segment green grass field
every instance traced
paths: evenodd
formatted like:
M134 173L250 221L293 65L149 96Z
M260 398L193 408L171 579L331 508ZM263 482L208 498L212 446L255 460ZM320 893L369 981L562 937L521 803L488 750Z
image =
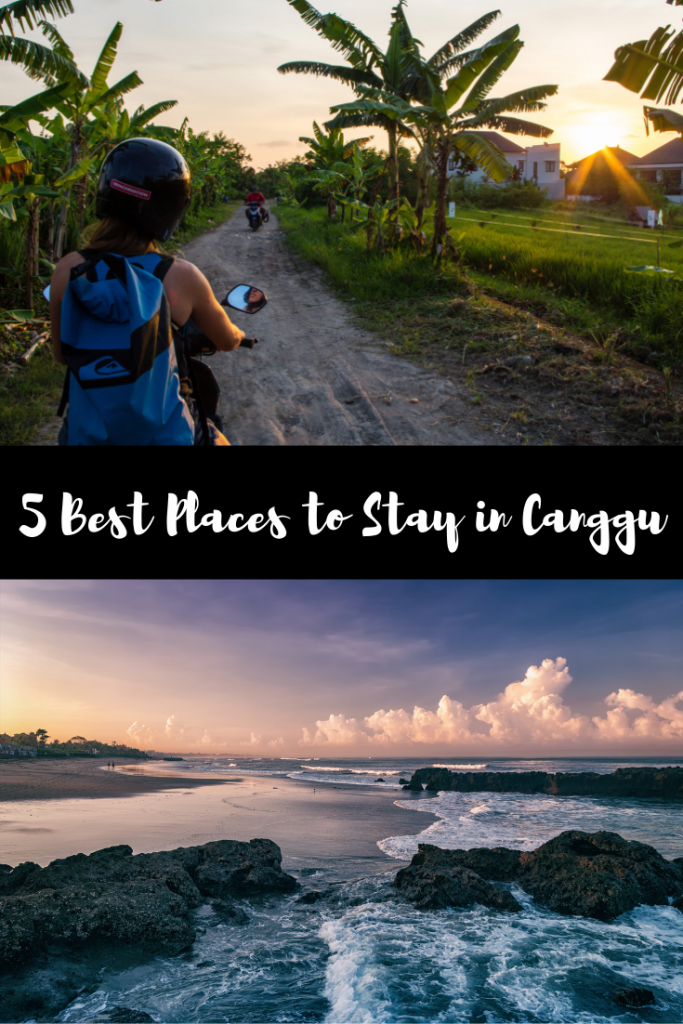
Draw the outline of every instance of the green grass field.
M683 238L683 231L635 228L604 215L582 211L485 211L462 206L448 223L454 236L465 233L459 244L465 265L485 291L507 301L535 303L541 316L546 310L551 319L581 332L605 336L615 329L629 335L628 348L636 358L657 352L663 365L683 361L683 281L653 279L645 274L627 272L627 266L657 265L657 237L661 265L683 278L683 249L670 249L670 242ZM295 249L326 268L334 283L357 302L395 302L440 293L458 294L459 273L447 264L436 272L431 261L402 244L383 257L377 251L366 255L364 230L326 221L324 209L298 210L284 207L279 215ZM429 221L425 226L428 236L432 230Z

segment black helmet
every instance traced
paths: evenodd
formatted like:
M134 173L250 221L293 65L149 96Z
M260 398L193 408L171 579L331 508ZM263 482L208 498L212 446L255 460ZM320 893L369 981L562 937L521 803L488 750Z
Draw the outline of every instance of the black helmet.
M124 141L111 150L103 162L97 187L96 214L99 219L110 216L138 228L152 238L165 241L173 234L190 200L190 172L182 155L170 145L152 138L135 138Z

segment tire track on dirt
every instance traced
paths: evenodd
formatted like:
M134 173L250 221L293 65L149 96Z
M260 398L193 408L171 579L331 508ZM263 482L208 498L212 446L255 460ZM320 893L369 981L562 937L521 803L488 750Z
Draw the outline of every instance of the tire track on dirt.
M378 335L362 330L350 309L333 295L321 272L288 249L275 215L257 233L250 230L241 209L226 223L189 244L183 254L205 273L220 300L232 286L245 282L265 289L270 303L254 317L229 310L236 325L261 339L253 350L243 349L206 358L222 386L221 408L225 431L231 445L489 445L492 438L469 419L469 396L450 381L387 353Z
M188 244L181 254L202 269L220 301L235 284L246 283L264 288L270 303L254 317L230 310L232 320L249 335L262 339L253 350L241 349L204 358L218 378L222 393L219 410L230 445L335 445L348 446L483 445L512 443L486 432L472 420L469 393L448 379L388 353L379 335L363 330L350 308L335 297L319 269L309 264L288 248L274 213L260 230L252 233L240 208L230 220ZM56 418L37 433L34 445L54 446L61 421Z

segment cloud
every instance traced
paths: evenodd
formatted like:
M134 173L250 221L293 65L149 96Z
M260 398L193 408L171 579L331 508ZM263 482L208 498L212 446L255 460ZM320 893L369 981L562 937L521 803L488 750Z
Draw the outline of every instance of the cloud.
M280 748L284 747L284 742L285 744L284 738L281 736L271 741L269 741L268 746L271 748Z
M178 722L176 722L175 715L171 715L167 719L165 727L165 733L168 738L176 740L182 738L185 732L185 727Z
M344 746L366 741L370 738L361 730L355 718L349 719L342 714L338 715L331 714L328 720L316 722L317 731L312 738L307 728L303 728L303 738L298 745L319 744L326 744Z
M261 734L255 734L252 730L249 740L241 743L240 746L247 747L253 747L260 746L262 742Z
M576 746L599 740L607 744L650 739L683 739L683 709L677 706L683 699L683 691L656 704L651 697L623 688L604 699L610 709L603 718L573 713L571 707L564 703L563 693L572 681L565 658L544 659L540 666L530 665L523 680L512 682L492 701L467 707L445 694L434 711L415 706L411 712L404 709L379 710L359 721L341 714L331 714L328 719L317 721L314 735L305 727L299 746L372 747L391 747L441 743L469 747L510 749L521 747L537 749L553 745Z
M155 735L153 730L147 727L144 723L139 723L135 721L127 728L126 733L134 745L140 749L144 749L151 746Z
M659 704L655 704L652 698L641 693L637 693L630 689L620 689L610 694L605 700L605 704L614 708L604 718L594 717L592 721L600 738L611 740L627 738L672 740L683 737L683 710L675 705L683 701L683 690L666 699ZM642 712L629 718L627 711Z

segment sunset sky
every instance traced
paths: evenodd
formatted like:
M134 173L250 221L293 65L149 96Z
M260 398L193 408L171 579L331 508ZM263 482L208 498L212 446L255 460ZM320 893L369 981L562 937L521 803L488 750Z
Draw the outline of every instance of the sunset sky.
M2 584L2 618L0 731L11 733L42 727L62 741L76 734L158 750L297 755L309 752L335 757L363 753L401 756L429 754L683 754L683 583L660 581L95 581L7 581Z
M187 115L194 130L222 131L244 144L257 167L303 152L298 136L310 134L312 120L325 121L330 104L350 100L353 94L341 84L301 75L279 76L277 65L295 59L338 62L338 55L306 25L285 0L191 0L74 0L75 13L60 21L59 28L76 53L79 65L89 74L108 33L118 19L125 25L110 83L137 69L145 84L128 96L130 108L176 98L180 104L159 121L177 127ZM640 99L617 84L602 82L618 45L648 37L656 27L670 23L679 29L682 9L669 7L661 0L575 0L569 5L553 0L509 0L500 6L502 14L481 41L518 22L526 47L494 91L500 96L530 85L559 84L559 92L543 114L533 118L556 130L551 141L562 143L561 157L569 163L605 146L618 144L638 156L676 137L672 134L645 136ZM413 31L428 54L495 5L469 0L455 6L445 0L411 0L406 11ZM393 0L333 0L319 9L336 11L384 46ZM4 63L0 67L3 103L16 102L39 90L18 68ZM374 142L381 148L387 144L379 128Z

